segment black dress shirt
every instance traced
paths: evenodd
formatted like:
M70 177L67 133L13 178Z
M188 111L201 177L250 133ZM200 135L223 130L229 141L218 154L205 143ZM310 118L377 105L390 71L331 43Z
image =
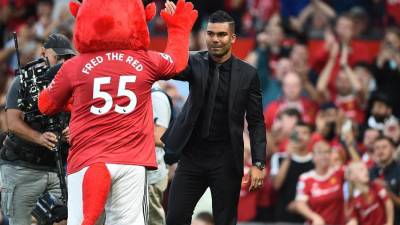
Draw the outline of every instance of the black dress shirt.
M208 105L212 104L209 100L209 93L210 95L212 85L211 84L215 75L214 72L216 64L210 57L209 61L209 74L207 82L206 94L203 100L203 106L198 120L194 131L192 137L192 141L194 138L196 142L215 143L219 143L219 144L230 141L229 133L228 112L229 92L231 72L232 62L232 57L223 63L224 64L219 65L219 74L218 87L214 101L214 106L212 110L208 110ZM208 125L204 121L209 115L211 112L211 123L209 127L204 127ZM201 132L205 129L208 129L208 136L203 136L204 132Z

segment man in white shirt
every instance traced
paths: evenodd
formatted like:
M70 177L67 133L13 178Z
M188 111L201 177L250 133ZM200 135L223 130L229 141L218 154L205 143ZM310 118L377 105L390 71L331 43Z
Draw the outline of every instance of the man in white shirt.
M168 169L164 161L164 145L160 139L163 134L168 127L171 119L172 114L171 103L167 95L160 87L156 82L152 88L152 102L154 122L154 136L156 148L156 157L158 166L158 170L148 171L147 175L149 187L149 225L165 225L165 213L162 205L163 195L167 187L168 183Z

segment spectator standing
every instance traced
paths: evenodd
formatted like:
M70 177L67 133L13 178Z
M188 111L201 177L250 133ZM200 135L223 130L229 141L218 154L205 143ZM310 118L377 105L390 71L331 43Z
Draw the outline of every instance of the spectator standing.
M279 114L276 121L274 121L274 123L270 133L271 139L271 143L277 145L278 149L279 152L283 152L286 150L285 145L286 144L296 125L301 121L302 121L300 113L295 109L291 108L289 108L279 113ZM274 147L273 150L277 150ZM271 151L274 152L276 151Z
M370 171L370 176L371 180L375 180L385 187L391 200L393 201L395 208L395 221L394 219L396 225L400 224L400 166L394 159L395 147L396 147L391 139L384 136L380 136L374 143L374 153L376 161L376 165Z
M177 154L182 154L171 188L168 205L167 224L172 225L190 224L194 206L208 187L210 187L213 200L213 214L217 225L226 225L237 224L237 209L243 173L243 138L244 120L247 120L251 145L252 163L249 175L250 191L263 187L266 153L266 140L265 127L263 122L261 93L257 71L249 65L241 61L232 55L232 45L236 39L233 18L223 11L217 11L210 16L207 26L207 45L208 51L194 53L190 57L188 67L176 78L188 81L191 87L189 96L181 112L172 125L167 130L162 139L167 149L171 149ZM173 3L169 1L166 6Z
M316 56L313 61L312 64L313 69L318 72L321 72L324 66L327 62L331 56L332 51L336 49L335 45L339 46L339 53L337 54L333 64L333 69L329 76L328 83L329 91L333 97L336 93L336 79L338 72L340 69L340 61L341 51L344 49L343 46L347 46L348 49L347 60L349 66L353 66L356 62L363 61L368 61L367 54L364 44L360 44L353 41L353 21L351 17L347 14L343 14L337 18L334 30L325 32L325 40L324 47L319 50L315 55Z
M372 73L372 67L369 63L364 61L365 62L359 62L355 64L352 68L352 69L356 76L361 86L361 99L367 100L370 98L372 91L373 93L376 89L376 81ZM365 105L361 105L365 111L367 105L367 101L363 101Z
M306 44L300 42L293 45L289 58L292 64L293 71L295 71L300 76L304 88L303 95L307 96L315 102L321 102L320 96L315 87L317 80L318 75L309 65L309 57L308 50Z
M389 197L385 188L377 182L370 182L367 167L363 162L353 162L349 164L345 175L350 183L350 193L351 197L349 202L350 212L347 225L375 225L379 224L386 225L393 225L394 219L394 215L393 202Z
M305 221L301 216L294 214L288 210L289 203L295 199L297 182L300 175L314 168L312 160L312 153L307 149L311 134L311 128L306 124L300 122L296 126L293 131L288 145L284 153L274 153L271 160L271 170L270 174L272 179L272 183L279 197L276 202L275 209L275 219L277 222L294 223L301 223Z
M152 92L151 96L152 98L153 116L155 125L154 126L154 137L156 148L156 157L158 169L156 170L151 170L147 171L147 176L149 187L149 218L148 225L165 225L165 213L162 205L164 192L166 190L168 183L168 169L164 161L164 157L165 153L163 149L164 145L160 140L165 131L168 127L171 120L172 112L171 104L170 100L168 96L160 87L158 83L154 83L152 88Z
M318 80L317 86L317 90L322 93L324 101L328 102L332 101L335 102L336 106L344 112L346 117L349 118L358 123L362 123L364 120L364 113L361 107L367 99L362 99L363 95L361 85L355 74L351 68L348 63L348 58L349 50L347 46L343 46L340 52L340 58L341 68L338 72L335 83L336 83L336 92L330 92L328 89L329 80L336 62L337 55L339 51L339 46L336 42L330 52L330 56L328 61L323 70Z
M343 168L341 167L332 166L332 150L328 143L320 141L313 145L313 158L315 169L302 174L299 179L295 204L295 210L313 224L334 224L339 225L345 223L344 212L344 199L343 194L344 172Z
M0 157L2 188L2 202L1 206L4 213L9 217L11 225L26 225L31 224L31 213L40 195L46 191L58 197L61 195L60 182L57 176L54 152L51 151L57 143L57 137L54 133L46 131L42 124L35 121L26 122L23 118L27 112L23 112L18 106L19 91L21 87L19 77L16 77L7 95L6 110L6 118L9 132L2 148ZM60 63L65 59L75 55L70 43L66 38L54 38L54 36L45 41L44 46L47 50L43 53L45 57L57 57ZM63 133L67 140L68 133L64 129ZM58 61L51 61L52 67ZM65 117L63 119L65 123L69 119ZM64 148L61 152L67 152ZM50 56L50 51L54 54Z
M267 129L271 129L276 118L279 113L286 109L293 108L299 111L302 117L302 120L306 123L313 124L318 108L318 107L313 101L308 98L301 95L303 89L302 82L300 77L297 73L291 72L284 76L282 83L283 96L279 99L274 101L269 104L264 112L265 123L267 127Z
M373 68L373 74L375 77L377 84L377 90L390 96L393 106L393 112L396 117L400 117L400 96L398 93L398 88L400 85L400 32L399 28L392 27L387 29L385 33L384 38L382 41L380 51L374 63Z
M362 158L361 156L363 162L366 163L366 164L369 169L373 167L375 164L374 156L373 155L374 151L373 150L373 146L375 141L380 135L380 134L379 130L373 128L369 128L364 131L362 136L363 138L361 148L361 152L363 153Z
M371 110L370 115L363 126L364 129L369 128L373 128L382 131L384 130L385 126L387 126L389 121L396 120L396 118L393 114L393 109L392 105L391 98L385 94L381 93L375 93L371 98L370 103L371 107L370 112Z

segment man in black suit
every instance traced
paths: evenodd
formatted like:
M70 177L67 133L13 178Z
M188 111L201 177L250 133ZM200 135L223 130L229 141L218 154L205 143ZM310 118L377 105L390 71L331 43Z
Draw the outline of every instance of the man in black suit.
M182 155L181 156L170 191L167 218L167 225L190 225L194 207L206 189L210 186L213 202L213 214L216 225L234 225L237 221L237 208L243 173L243 141L244 119L246 115L250 137L252 158L252 165L249 178L251 191L263 186L266 145L266 136L263 116L261 91L257 74L254 68L233 56L231 52L231 47L236 38L234 31L234 21L226 12L218 11L211 15L208 21L206 38L208 51L195 53L190 56L188 68L176 79L188 81L190 85L190 94L181 112L165 133L162 140L167 148ZM170 13L174 12L173 2L167 2L166 6Z

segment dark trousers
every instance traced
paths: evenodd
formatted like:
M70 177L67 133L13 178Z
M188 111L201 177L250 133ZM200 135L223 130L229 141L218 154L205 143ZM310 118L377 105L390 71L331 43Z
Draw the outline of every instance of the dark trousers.
M239 199L242 177L237 171L234 164L232 148L226 147L231 145L201 145L190 149L186 149L178 165L172 184L169 197L167 216L167 225L190 225L194 208L206 189L210 187L212 198L212 202L214 221L216 225L236 225L237 221L237 207Z

